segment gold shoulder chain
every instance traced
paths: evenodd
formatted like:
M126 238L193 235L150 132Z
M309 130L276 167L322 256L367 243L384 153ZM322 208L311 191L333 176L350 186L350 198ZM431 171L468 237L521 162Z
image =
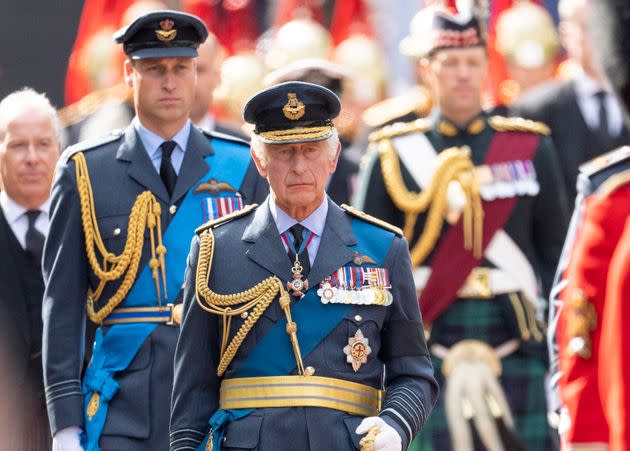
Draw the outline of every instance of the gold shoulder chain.
M279 301L287 319L287 329L294 352L299 374L305 374L300 350L297 338L297 325L292 321L290 309L290 298L278 276L271 276L246 291L230 294L218 294L209 289L209 282L214 252L214 236L211 228L207 228L199 236L199 254L196 273L195 299L200 308L209 313L223 316L223 330L220 359L216 374L221 377L233 359L245 338L262 314L270 305L275 297L279 294ZM231 321L232 317L240 314L253 308L246 319L228 345Z
M138 196L131 210L124 250L120 255L114 255L105 248L97 222L92 188L85 157L81 151L72 156L76 166L77 185L80 201L82 223L85 239L87 257L91 268L99 280L98 288L88 291L87 314L91 320L99 324L122 302L134 283L142 254L145 229L149 228L150 233L152 256L149 263L155 282L158 300L161 304L159 276L161 271L165 299L167 297L164 256L166 249L162 242L161 223L161 207L151 192L145 191ZM106 283L120 279L125 274L119 288L103 307L96 311L96 304L100 298ZM102 266L97 255L97 250L103 262Z
M411 242L418 215L429 209L424 229L411 251L412 264L417 267L423 262L434 247L439 237L447 210L447 194L449 183L454 182L459 183L467 199L464 211L464 243L466 249L472 249L478 258L482 253L483 213L478 184L474 176L474 166L470 159L470 149L466 147L460 148L455 147L443 150L437 157L438 163L427 188L417 193L408 190L402 177L399 159L390 139L382 139L378 144L382 173L386 189L396 207L405 213L404 235Z

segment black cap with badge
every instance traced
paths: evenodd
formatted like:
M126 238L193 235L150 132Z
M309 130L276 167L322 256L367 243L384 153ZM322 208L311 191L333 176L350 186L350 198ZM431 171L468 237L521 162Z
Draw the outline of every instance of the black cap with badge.
M149 58L190 57L196 57L199 45L205 41L208 35L208 30L202 21L194 15L170 10L159 10L140 16L127 26L114 33L114 40L118 43L123 44L123 51L133 60Z
M325 140L332 135L333 127L332 120L340 113L340 102L338 97L330 90L321 86L310 83L291 81L261 91L248 100L244 108L244 121L255 125L254 132L262 142L274 144L304 142Z

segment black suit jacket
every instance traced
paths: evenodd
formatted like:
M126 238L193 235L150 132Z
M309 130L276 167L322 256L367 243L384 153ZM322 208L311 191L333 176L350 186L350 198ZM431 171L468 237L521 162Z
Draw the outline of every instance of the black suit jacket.
M21 269L12 257L15 248L20 246L5 217L3 210L0 208L0 261L0 312L0 332L2 339L2 345L6 347L6 352L12 360L14 375L18 380L22 380L28 373L31 345L31 334L25 294L21 279Z
M630 133L625 125L619 136L607 143L602 143L587 125L579 107L574 82L570 81L559 82L555 81L544 84L525 94L513 107L515 113L524 117L544 122L551 128L552 133L551 137L558 154L561 168L569 199L574 199L576 195L576 178L578 174L578 169L581 164L607 151L624 144L630 142Z

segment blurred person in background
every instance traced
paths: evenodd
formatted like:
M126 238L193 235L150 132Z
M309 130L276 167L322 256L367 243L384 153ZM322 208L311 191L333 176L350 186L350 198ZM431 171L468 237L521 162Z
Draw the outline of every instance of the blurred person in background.
M545 8L529 0L516 1L511 7L505 10L497 17L496 32L496 42L497 50L504 60L509 78L501 82L498 91L500 95L500 103L510 104L528 90L546 81L553 79L560 55L560 40L556 27L550 14Z
M43 244L49 228L50 192L54 169L60 153L59 138L59 124L56 112L44 94L26 88L8 95L0 103L0 175L5 189L0 194L0 304L0 345L3 349L3 369L12 372L3 376L14 383L9 391L3 386L2 402L19 408L7 418L11 426L0 439L4 450L47 451L51 446L51 437L46 412L42 368L42 300L44 289L41 267Z
M411 450L467 451L488 449L523 450L554 450L553 435L547 423L545 378L548 366L543 322L546 298L561 249L568 214L558 164L545 124L497 115L482 108L482 93L489 63L482 20L471 12L454 14L434 8L426 23L420 67L435 96L436 107L428 118L390 125L372 133L369 162L361 169L355 207L404 229L410 248L415 283L437 379L442 389L435 409Z
M573 76L571 80L546 83L531 90L520 98L514 106L514 114L541 121L550 127L552 140L557 151L564 179L565 188L570 200L574 199L576 195L575 181L581 164L607 151L630 141L630 133L623 122L621 108L608 83L604 78L596 57L598 49L588 31L588 18L592 13L589 0L559 0L558 7L560 18L559 30L562 42L567 52Z

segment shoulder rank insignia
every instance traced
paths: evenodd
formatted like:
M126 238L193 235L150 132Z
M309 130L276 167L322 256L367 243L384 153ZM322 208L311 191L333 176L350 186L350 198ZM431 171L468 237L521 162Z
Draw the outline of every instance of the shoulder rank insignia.
M430 112L432 105L430 96L424 88L418 87L402 95L380 101L366 110L362 115L363 120L369 127L380 127L389 122L402 117L413 113L420 117L425 117Z
M403 231L399 228L393 225L379 219L345 204L342 204L341 207L348 213L358 218L386 229L400 236L403 236Z
M62 161L69 161L72 156L80 152L86 152L100 147L104 145L121 139L124 130L116 129L110 132L109 134L92 139L89 139L76 144L69 147L62 153L61 157Z
M551 131L547 125L541 122L534 121L518 117L491 116L488 120L489 124L495 130L500 132L515 131L536 133L547 136L550 135Z
M370 142L376 142L385 139L390 139L399 136L414 133L425 133L431 129L431 124L428 119L424 118L409 122L400 122L386 126L381 129L374 132L369 135Z
M589 177L607 168L630 158L630 146L624 146L603 154L579 166L579 171Z
M209 221L204 224L196 229L194 233L199 234L208 229L212 228L230 221L241 216L244 216L250 213L256 208L258 207L258 204L250 204L245 206L240 210L238 210L231 213L223 216L214 220Z

